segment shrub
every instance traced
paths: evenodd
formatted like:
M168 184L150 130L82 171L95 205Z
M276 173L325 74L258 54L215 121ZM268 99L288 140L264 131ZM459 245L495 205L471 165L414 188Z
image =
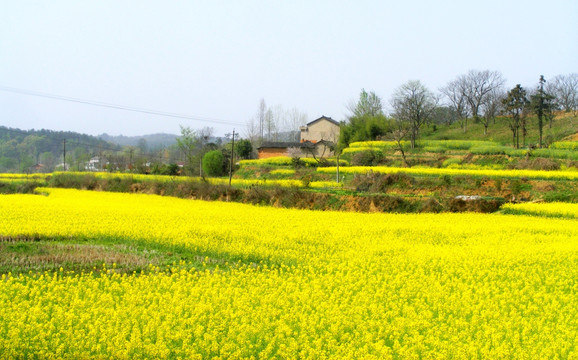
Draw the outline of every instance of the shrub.
M292 166L296 169L302 168L302 167L306 166L305 162L298 157L291 157L291 162Z
M421 212L439 213L439 212L443 211L443 207L437 200L433 198L428 198L422 205L420 211Z
M174 163L172 163L165 166L161 169L161 175L166 175L175 176L179 174L180 169L178 165Z
M475 146L469 149L470 153L480 155L498 155L505 154L506 152L506 148L502 146L499 146L492 145L488 146Z
M422 149L426 152L437 153L444 153L447 149L441 146L426 146Z
M265 189L259 186L251 186L246 193L246 200L250 203L256 205L256 204L263 205L268 205L271 200L271 193Z
M388 188L394 185L396 185L401 188L405 188L413 186L414 179L406 174L401 173L383 174L370 172L362 175L355 175L355 176L351 184L356 187L356 191L361 192L383 193L387 192Z
M443 183L445 186L449 186L452 185L453 181L452 182L452 177L448 175L443 175L441 178Z
M354 154L352 158L351 164L354 166L374 166L379 164L384 160L384 156L383 152L376 150L368 150L370 151L365 151Z
M131 186L133 183L133 179L131 178L111 177L102 181L101 187L107 191L116 192L130 192Z
M578 151L569 149L537 149L533 151L533 154L537 156L544 157L562 159L578 160Z
M483 199L469 200L465 200L457 198L454 198L449 201L449 211L454 212L474 212L489 213L497 211L504 202L503 199L493 199L489 200Z
M223 176L225 167L223 162L225 161L223 153L219 150L214 150L206 153L203 157L203 170L207 175L212 176Z
M508 165L508 168L513 169L521 169L542 170L550 170L548 171L556 170L560 170L560 164L554 160L543 158L538 158L534 159L521 159Z
M443 167L447 167L451 165L459 165L462 163L462 159L458 158L449 158L445 160L444 160L442 164Z
M494 181L494 183L496 190L501 191L502 189L502 179L500 178L496 178Z

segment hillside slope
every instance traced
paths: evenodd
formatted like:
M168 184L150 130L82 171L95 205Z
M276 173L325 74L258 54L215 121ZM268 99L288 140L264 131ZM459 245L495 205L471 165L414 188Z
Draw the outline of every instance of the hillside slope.
M426 140L485 140L496 141L509 146L512 142L512 133L508 125L507 117L498 117L495 124L491 123L488 129L488 134L484 136L484 126L480 123L472 123L471 120L465 133L459 123L455 123L450 126L437 125L435 128L430 125L421 129L421 139ZM548 123L545 123L543 129L543 140L546 145L570 137L576 141L578 138L578 118L569 113L560 113L554 118L551 129ZM538 120L534 115L528 118L527 129L526 144L537 144L539 139ZM520 132L520 144L522 141L522 135Z

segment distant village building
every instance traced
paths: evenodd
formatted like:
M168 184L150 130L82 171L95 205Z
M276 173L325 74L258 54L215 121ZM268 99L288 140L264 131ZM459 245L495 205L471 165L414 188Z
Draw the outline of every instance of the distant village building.
M87 171L96 172L101 171L105 168L108 163L105 159L100 160L102 159L98 156L95 156L88 161L85 166L85 170Z
M264 142L258 149L258 158L263 159L272 157L285 156L289 156L288 149L295 147L296 148L300 146L301 144L297 142Z
M327 117L323 115L323 116L317 119L310 122L304 126L300 126L300 141L302 142L309 141L313 143L324 140L329 142L336 143L339 137L340 131L340 126L339 122L335 121L331 117Z
M305 125L300 127L300 142L264 142L258 149L258 159L281 156L290 156L290 149L299 150L302 157L327 157L333 155L330 149L332 145L336 143L339 137L340 129L339 123L329 117L324 116L312 121Z

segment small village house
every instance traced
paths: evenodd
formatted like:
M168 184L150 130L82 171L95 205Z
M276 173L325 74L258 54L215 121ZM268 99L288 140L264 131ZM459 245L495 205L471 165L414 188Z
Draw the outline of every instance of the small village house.
M305 125L300 127L300 142L304 142L309 141L313 143L316 143L322 140L328 142L336 143L339 137L340 131L340 124L336 121L329 117L323 116L317 119L312 121Z
M320 158L330 156L334 154L330 151L330 146L338 141L340 130L340 126L338 122L329 117L323 116L312 121L305 125L300 127L300 142L264 142L258 149L258 158L261 159L280 156L290 156L289 149L299 149L303 157L315 157Z

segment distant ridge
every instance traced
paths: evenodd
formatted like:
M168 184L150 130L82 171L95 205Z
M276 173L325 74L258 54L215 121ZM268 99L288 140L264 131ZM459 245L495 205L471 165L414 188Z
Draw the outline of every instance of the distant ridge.
M147 147L152 149L168 147L172 145L176 144L176 139L179 135L163 133L151 134L147 135L135 136L125 136L123 135L113 136L105 133L97 136L102 140L123 146L139 146L139 142L143 144L143 139Z

